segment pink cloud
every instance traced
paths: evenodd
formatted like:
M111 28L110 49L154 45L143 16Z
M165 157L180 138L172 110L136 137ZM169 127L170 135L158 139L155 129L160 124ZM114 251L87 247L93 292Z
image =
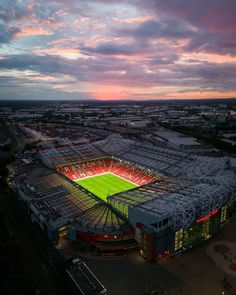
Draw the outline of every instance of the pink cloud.
M142 16L130 18L112 18L113 21L121 23L133 24L134 23L142 23L151 19L151 17L147 15L146 16Z
M15 34L15 38L19 38L27 36L44 35L52 35L53 33L43 28L34 28L27 27L20 29L20 31Z

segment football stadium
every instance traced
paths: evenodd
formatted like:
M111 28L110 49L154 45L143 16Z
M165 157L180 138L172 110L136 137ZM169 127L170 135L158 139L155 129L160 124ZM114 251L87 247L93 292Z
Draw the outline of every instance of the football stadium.
M66 239L78 245L82 250L95 255L124 255L139 250L142 256L149 261L162 256L171 256L192 248L208 239L219 231L228 220L231 207L235 199L236 186L235 173L231 168L227 157L193 154L178 147L168 146L168 143L154 143L148 140L133 140L124 138L118 134L112 134L103 140L92 142L75 142L56 144L50 141L38 150L38 158L41 164L31 168L27 173L17 175L14 179L14 188L19 198L27 207L32 221L38 224L52 242L56 244L62 239Z
M63 174L71 180L76 182L80 186L86 189L92 193L99 198L106 202L111 195L117 194L121 192L128 191L135 188L155 181L154 173L147 171L143 168L135 165L128 162L112 158L102 158L93 160L82 162L74 164L59 166L57 169L58 172Z

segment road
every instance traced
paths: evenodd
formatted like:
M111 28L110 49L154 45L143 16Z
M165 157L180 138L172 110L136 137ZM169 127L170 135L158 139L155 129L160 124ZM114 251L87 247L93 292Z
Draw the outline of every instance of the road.
M18 156L19 156L24 147L26 143L29 143L33 141L33 138L27 138L25 134L19 129L17 125L13 124L12 124L10 128L12 136L16 144L15 151L15 155Z

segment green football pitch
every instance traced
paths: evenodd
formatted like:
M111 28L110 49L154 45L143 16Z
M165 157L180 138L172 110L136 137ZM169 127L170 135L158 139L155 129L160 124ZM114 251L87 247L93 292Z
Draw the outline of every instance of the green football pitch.
M134 184L110 173L106 173L108 174L104 174L87 178L75 181L77 183L104 201L107 201L107 197L136 187L138 186Z

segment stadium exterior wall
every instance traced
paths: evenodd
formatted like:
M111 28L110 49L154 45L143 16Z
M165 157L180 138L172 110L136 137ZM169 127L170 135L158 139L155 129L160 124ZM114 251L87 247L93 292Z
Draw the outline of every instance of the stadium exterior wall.
M228 220L228 214L231 207L229 202L220 208L213 211L207 215L202 217L196 218L194 222L187 228L174 231L166 220L167 216L158 219L150 216L148 213L142 212L134 208L129 208L129 219L135 228L135 235L136 239L140 244L140 251L144 257L148 260L168 255L173 256L184 251L188 250L210 238L220 230ZM164 226L157 227L162 224ZM150 253L150 249L152 249L152 253Z

